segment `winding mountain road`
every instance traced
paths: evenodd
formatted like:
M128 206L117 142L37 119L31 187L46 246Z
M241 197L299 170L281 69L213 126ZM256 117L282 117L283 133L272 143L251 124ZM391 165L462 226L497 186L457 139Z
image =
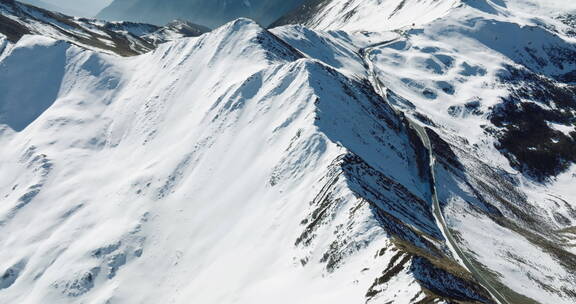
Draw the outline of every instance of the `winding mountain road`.
M476 267L464 251L460 248L453 235L448 227L437 196L435 170L436 159L429 136L424 128L407 117L410 126L417 134L424 146L428 149L430 158L429 163L431 172L432 196L432 202L433 214L437 224L447 242L448 246L454 255L458 257L462 262L464 267L470 272L480 285L486 289L497 303L502 304L511 304L490 282ZM386 93L387 89L379 79L370 56L373 49L386 46L401 40L404 38L404 32L400 32L397 38L370 45L360 50L359 54L367 68L371 80L377 92L398 115L403 115L403 112L396 108L388 101Z

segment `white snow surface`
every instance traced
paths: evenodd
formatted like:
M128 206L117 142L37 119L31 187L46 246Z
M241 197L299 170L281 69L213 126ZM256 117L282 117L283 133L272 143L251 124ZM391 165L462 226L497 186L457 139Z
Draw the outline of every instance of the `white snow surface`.
M509 162L495 147L495 139L483 129L492 123L488 114L493 107L501 103L509 90L498 83L497 76L508 65L518 67L522 65L546 75L560 75L576 69L573 63L566 61L563 66L548 64L543 66L524 53L527 48L538 50L537 56L553 62L543 50L560 45L574 47L574 39L536 26L546 25L550 28L563 28L555 17L575 8L566 2L526 1L474 1L470 0L451 10L449 14L426 25L420 30L419 26L404 28L405 37L394 43L376 48L371 55L383 84L392 91L388 99L406 113L423 114L434 123L429 126L449 141L460 143L462 147L472 145L468 152L474 154L478 162L486 163L494 170L517 176L520 190L531 211L545 222L553 223L558 229L574 226L575 189L576 177L571 169L544 184L526 178L510 166ZM470 210L470 201L465 198L474 195L466 184L454 185L454 179L438 172L439 197L448 204L447 213L448 222L462 239L463 246L484 265L496 273L507 286L523 295L542 303L573 303L574 299L565 294L542 289L541 281L557 290L574 291L574 274L563 268L556 258L529 241L522 235L497 224L484 215ZM567 135L574 130L574 126L550 123L550 127ZM562 247L573 253L573 237L568 237ZM567 224L556 221L558 215L569 220Z
M485 131L485 127L491 125L489 113L510 91L497 80L507 66L524 67L544 75L561 75L576 70L574 62L566 60L559 64L541 62L555 62L548 50L559 46L574 49L574 38L565 35L566 27L556 17L576 12L576 4L570 1L520 0L403 1L334 1L328 2L305 24L311 28L330 31L344 30L357 47L375 46L369 58L374 63L379 79L388 90L388 100L399 109L436 131L445 139L474 156L468 164L474 169L478 163L487 164L491 170L496 170L517 180L518 188L530 210L540 218L561 230L575 226L576 195L575 190L576 176L572 168L543 184L522 176L495 147L495 138ZM504 284L519 293L542 303L574 303L568 294L575 289L574 274L562 267L557 259L529 241L522 235L497 224L480 212L469 211L472 198L475 194L464 182L437 168L439 196L446 206L448 224L462 239L462 246L468 249L471 255L498 276ZM574 126L550 122L549 126L567 136L574 131ZM561 247L573 253L574 236L567 233ZM394 43L378 44L394 40L382 35L386 30L401 34ZM544 290L539 282L547 284L557 291ZM431 123L422 122L421 117L426 117ZM473 175L482 171L467 173Z
M309 21L305 25L318 29L327 30L332 30L337 29L349 31L388 31L426 24L438 18L445 16L451 9L459 4L460 0L349 0L334 0L322 5L321 10Z
M388 92L387 101L416 121L421 113L434 122L428 126L450 142L462 144L457 153L469 170L456 175L440 165L436 167L438 195L444 207L446 219L466 251L509 289L542 303L573 303L574 276L553 255L530 241L525 236L494 221L466 182L474 177L492 183L477 169L484 166L514 180L529 210L560 231L574 227L576 166L543 184L521 176L494 146L495 140L483 130L490 122L487 114L507 92L496 80L505 65L524 66L551 76L575 70L575 63L541 66L522 51L528 46L539 50L554 44L574 44L573 38L564 36L556 16L576 9L563 1L516 0L442 1L391 0L349 1L333 0L305 26L284 26L268 31L243 18L196 38L184 38L161 45L148 54L127 58L86 50L44 36L26 36L13 45L0 38L0 173L0 249L0 284L0 303L366 303L366 291L394 258L391 251L375 259L375 253L393 243L368 206L353 189L356 181L346 178L332 180L342 155L356 154L372 167L408 189L417 198L429 201L429 185L420 180L413 143L399 126L399 119L386 105L378 105L360 83L368 77L359 49L374 45L370 58ZM294 246L314 201L330 181L340 208L308 247ZM405 268L384 285L374 302L408 303L425 298L413 274ZM343 262L331 273L321 260L337 235L349 224L348 234L362 246L349 245ZM403 218L408 226L433 225L424 215L417 219ZM565 232L565 249L574 253L575 238ZM553 128L567 134L571 126L551 124ZM562 225L553 217L559 214L570 222ZM352 221L346 210L359 210ZM541 287L543 281L556 290Z
M100 54L40 36L24 36L0 62L0 147L0 245L0 272L6 274L0 281L0 303L355 303L363 301L365 293L382 266L373 267L375 252L390 242L366 204L359 203L355 240L365 242L363 250L352 251L347 261L334 273L327 273L320 259L332 236L331 229L315 239L316 248L309 252L293 246L311 202L324 185L328 168L341 154L353 152L424 198L428 187L419 182L408 137L391 129L372 113L374 98L352 80L316 60L301 58L298 52L247 19L240 19L201 37L166 43L150 54L129 58ZM388 284L388 291L383 297L394 298L397 291L410 299L418 296L419 288L405 289L412 275L406 271ZM349 209L358 201L342 178L335 190ZM304 255L313 261L304 268L299 258ZM339 216L334 227L349 220L347 216ZM25 87L17 84L23 78L27 79Z

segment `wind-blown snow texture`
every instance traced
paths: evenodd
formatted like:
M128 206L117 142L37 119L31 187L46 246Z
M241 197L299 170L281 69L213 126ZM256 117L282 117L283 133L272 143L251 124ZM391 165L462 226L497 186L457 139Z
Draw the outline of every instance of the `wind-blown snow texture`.
M174 31L138 32L141 27L126 29L135 36L165 42L146 54L124 57L40 32L13 40L0 36L0 244L0 303L497 303L574 303L576 299L576 223L575 108L573 80L576 23L569 7L561 1L536 2L527 0L477 1L332 1L311 1L276 23L299 23L266 30L248 19L239 19L196 38L180 38ZM465 266L434 215L433 196L438 198L441 212L459 248L475 266ZM422 125L432 151L410 125ZM184 23L173 23L172 28L186 28Z

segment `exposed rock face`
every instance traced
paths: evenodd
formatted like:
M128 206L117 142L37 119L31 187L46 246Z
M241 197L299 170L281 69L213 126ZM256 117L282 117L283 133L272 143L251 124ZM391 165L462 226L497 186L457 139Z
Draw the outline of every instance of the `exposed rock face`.
M187 22L174 22L163 27L147 24L128 22L118 22L110 23L92 19L72 17L13 1L0 0L0 31L10 42L16 42L26 35L41 35L69 42L90 49L118 54L122 56L132 56L144 53L154 49L159 43L163 43L176 38L199 36L210 29Z

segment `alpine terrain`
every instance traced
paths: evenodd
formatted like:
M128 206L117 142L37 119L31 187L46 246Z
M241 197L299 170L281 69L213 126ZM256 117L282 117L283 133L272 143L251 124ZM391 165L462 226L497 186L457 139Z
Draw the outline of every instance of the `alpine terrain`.
M212 27L216 27L234 19L241 17L249 17L266 26L307 1L303 0L188 0L114 0L111 4L100 12L97 17L109 20L127 20L141 22L148 22L156 24L163 24L175 18L180 18L193 20L197 23Z
M323 0L297 1L116 1L99 16L158 23L186 17L163 26L72 17L10 0L0 0L0 303L70 303L113 304L122 303L283 304L353 303L576 304L576 3L562 0ZM165 7L151 20L144 12L156 12L156 4ZM216 25L234 19L212 30L195 24ZM197 13L188 15L180 4Z

